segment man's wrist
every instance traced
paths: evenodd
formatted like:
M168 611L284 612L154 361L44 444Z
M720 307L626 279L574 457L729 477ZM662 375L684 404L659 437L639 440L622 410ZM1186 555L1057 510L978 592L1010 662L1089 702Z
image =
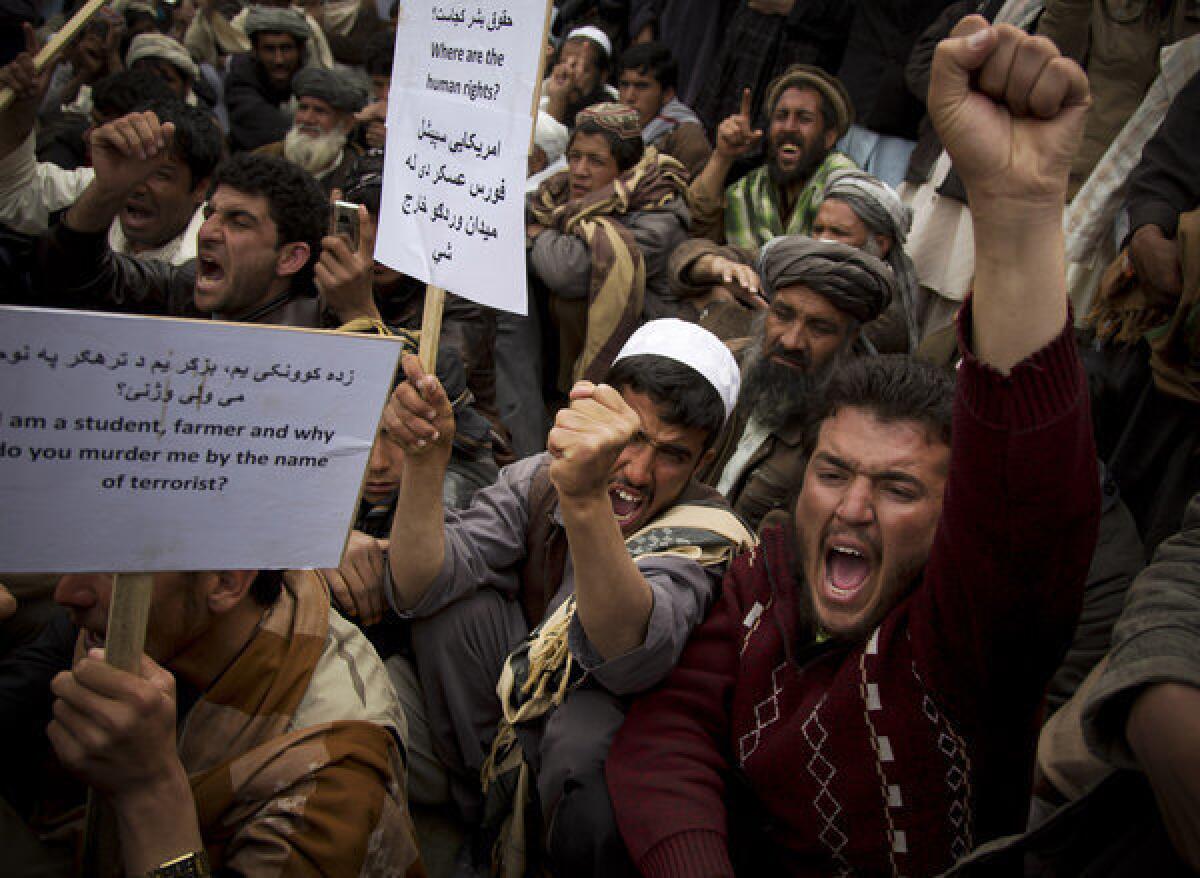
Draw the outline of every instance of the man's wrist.
M171 860L203 847L192 791L185 771L178 758L174 758L153 780L117 791L108 797L116 814L126 872L135 875L142 875Z
M128 196L128 190L112 188L96 178L67 212L64 218L66 225L73 230L82 233L100 233L107 230L122 208Z
M559 490L559 498L560 508L564 516L574 516L578 517L598 514L605 515L611 518L613 514L611 502L608 495L607 484L578 493L568 494Z

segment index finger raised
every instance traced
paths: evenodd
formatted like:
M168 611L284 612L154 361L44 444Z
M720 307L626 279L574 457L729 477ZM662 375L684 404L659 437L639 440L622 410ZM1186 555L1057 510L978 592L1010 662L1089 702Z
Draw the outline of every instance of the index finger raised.
M739 114L749 119L751 111L752 96L750 88L744 88L742 94L740 103Z

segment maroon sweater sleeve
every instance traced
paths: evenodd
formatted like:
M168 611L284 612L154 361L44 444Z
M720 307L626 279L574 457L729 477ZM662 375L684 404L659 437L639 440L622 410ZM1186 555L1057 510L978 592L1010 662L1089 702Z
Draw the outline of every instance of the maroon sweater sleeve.
M736 677L744 613L736 571L745 568L741 558L727 574L720 599L705 622L696 629L677 666L661 688L636 701L615 740L607 760L606 773L617 821L635 863L645 876L701 876L705 878L734 875L728 854L724 774L732 763L728 749L731 699Z
M1059 337L1003 375L967 354L959 371L953 423L952 454L941 519L922 586L914 596L909 622L915 659L945 699L956 702L944 705L966 723L992 723L995 717L1029 716L1037 711L1046 684L1068 645L1078 617L1085 578L1094 548L1099 512L1099 483L1086 384L1069 319ZM961 350L969 350L971 310L964 307L959 326Z

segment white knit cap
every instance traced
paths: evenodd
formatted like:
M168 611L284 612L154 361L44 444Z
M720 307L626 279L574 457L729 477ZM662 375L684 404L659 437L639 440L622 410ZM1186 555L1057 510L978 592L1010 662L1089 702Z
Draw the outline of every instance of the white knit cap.
M615 358L614 363L626 358L638 355L654 355L672 359L693 369L706 379L718 393L724 406L726 419L732 414L740 388L740 372L731 350L712 333L698 325L675 318L665 318L646 322L632 334Z
M612 58L613 50L611 41L607 34L598 27L591 25L587 25L571 30L567 35L565 41L582 38L591 40L602 48L608 58Z
M535 126L534 143L541 148L546 157L547 164L552 164L563 155L566 149L569 137L568 129L552 116L544 111L538 110Z

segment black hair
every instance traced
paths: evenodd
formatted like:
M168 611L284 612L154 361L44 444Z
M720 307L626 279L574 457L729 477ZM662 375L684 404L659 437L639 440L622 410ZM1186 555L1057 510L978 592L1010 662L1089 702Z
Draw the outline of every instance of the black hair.
M678 427L697 427L705 431L704 450L711 448L725 421L725 409L722 399L710 381L694 369L676 360L652 354L640 354L621 359L610 367L605 377L605 382L620 391L626 389L647 395L659 409L659 415L665 422Z
M809 454L815 448L818 431L822 423L844 409L864 410L883 423L916 422L925 427L932 437L949 445L951 441L953 403L955 376L945 370L903 354L891 354L882 356L854 358L835 372L827 388L821 409L810 424L805 444Z
M637 165L644 155L644 144L641 137L624 139L590 119L585 119L578 123L571 133L567 148L569 152L576 136L581 133L592 135L599 134L603 136L608 143L617 165L619 171L624 172Z
M391 76L393 71L395 40L395 35L392 31L385 29L372 35L367 42L364 53L364 65L368 75L378 75Z
M630 70L650 76L664 89L676 89L678 80L678 64L667 46L659 42L648 42L631 46L622 54L617 69L618 78L623 71Z
M298 166L284 159L250 153L239 153L221 163L214 174L209 195L222 184L244 194L264 196L268 201L270 215L278 230L277 246L290 241L308 243L311 255L305 266L296 276L294 284L311 287L312 272L320 255L320 242L328 227L329 205L325 192L313 176Z
M251 597L259 606L270 607L277 601L282 591L284 570L276 569L265 569L259 571L250 586L248 592Z
M196 107L192 107L177 99L167 101L157 100L148 102L137 107L138 111L153 111L161 123L171 122L174 126L173 147L175 153L188 167L191 174L191 189L211 175L224 157L224 145L223 136L214 118L208 113Z
M138 107L151 101L166 101L179 100L163 79L152 73L142 70L125 70L105 77L96 82L92 90L93 105L105 118L116 119L134 111Z

